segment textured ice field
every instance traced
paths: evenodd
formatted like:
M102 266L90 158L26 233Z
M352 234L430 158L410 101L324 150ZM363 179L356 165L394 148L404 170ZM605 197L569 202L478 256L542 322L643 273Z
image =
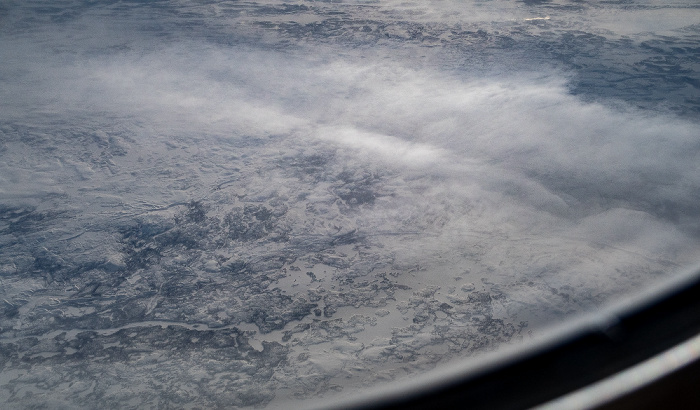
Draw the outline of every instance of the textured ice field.
M212 408L304 406L304 400L344 395L512 345L651 285L698 261L700 254L700 191L699 8L690 2L603 4L552 2L155 2L5 2L0 8L0 404L16 408Z

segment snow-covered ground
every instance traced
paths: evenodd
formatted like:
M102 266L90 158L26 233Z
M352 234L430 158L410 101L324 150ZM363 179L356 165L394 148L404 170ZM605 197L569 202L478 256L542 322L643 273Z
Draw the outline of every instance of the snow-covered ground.
M10 406L149 408L283 407L388 382L522 341L546 329L642 289L696 262L700 256L698 80L697 6L681 2L673 5L584 5L566 2L298 2L139 3L66 1L55 7L38 2L6 3L0 18L0 319L0 402Z

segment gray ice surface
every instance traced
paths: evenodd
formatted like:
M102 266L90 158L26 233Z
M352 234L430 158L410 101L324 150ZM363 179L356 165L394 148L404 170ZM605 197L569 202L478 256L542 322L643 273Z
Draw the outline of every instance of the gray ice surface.
M691 1L659 2L501 1L78 1L7 1L0 3L0 408L277 408L355 392L518 343L549 328L649 286L700 260L700 7Z

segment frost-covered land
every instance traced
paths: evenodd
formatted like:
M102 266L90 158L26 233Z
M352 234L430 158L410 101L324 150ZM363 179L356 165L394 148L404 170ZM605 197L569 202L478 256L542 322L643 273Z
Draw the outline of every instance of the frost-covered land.
M0 11L0 408L212 408L305 406L304 400L345 395L509 345L666 278L700 259L700 46L700 8L692 2L637 2L586 4L571 1L411 2L378 1L142 2L68 0L60 2L3 2Z

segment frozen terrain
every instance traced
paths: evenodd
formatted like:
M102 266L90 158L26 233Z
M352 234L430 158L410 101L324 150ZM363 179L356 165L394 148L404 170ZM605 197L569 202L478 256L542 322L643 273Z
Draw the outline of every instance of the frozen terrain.
M649 286L700 260L700 7L692 2L459 1L252 1L3 1L0 8L0 408L245 408L301 406L307 400L348 394L527 340L534 334Z

